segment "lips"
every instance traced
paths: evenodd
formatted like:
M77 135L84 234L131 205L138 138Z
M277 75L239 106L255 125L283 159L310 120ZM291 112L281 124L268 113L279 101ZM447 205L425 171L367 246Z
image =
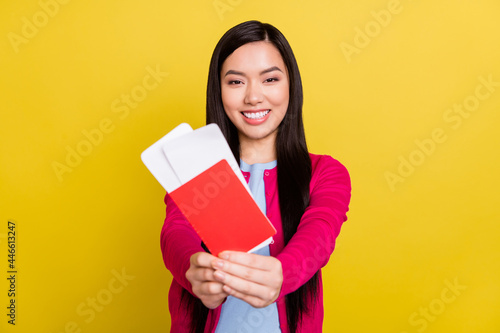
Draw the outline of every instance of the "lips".
M268 110L256 111L245 111L241 112L245 117L249 119L256 120L263 119L270 111L270 109L266 109Z
M240 112L242 115L244 121L248 124L253 126L257 126L266 122L269 117L270 117L271 109L260 109L256 110L247 110Z

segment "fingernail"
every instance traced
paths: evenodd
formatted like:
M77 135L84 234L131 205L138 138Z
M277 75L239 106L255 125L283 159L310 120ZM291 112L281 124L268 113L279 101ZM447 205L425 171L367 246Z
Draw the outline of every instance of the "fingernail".
M214 274L215 278L222 281L223 279L224 281L225 276L222 272L218 271L217 270Z
M225 253L223 253L219 255L221 257L219 258L225 259L227 259L225 260L229 259L229 254Z
M216 260L214 264L215 266L219 268L223 268L224 264L224 262L220 260Z

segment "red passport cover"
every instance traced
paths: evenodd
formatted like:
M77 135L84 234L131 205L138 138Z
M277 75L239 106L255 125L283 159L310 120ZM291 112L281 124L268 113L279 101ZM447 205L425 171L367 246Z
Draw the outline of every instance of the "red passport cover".
M276 234L276 230L262 212L229 165L226 160L222 160L217 163L180 187L170 193L171 197L177 205L213 255L217 256L222 250L233 250L247 252Z

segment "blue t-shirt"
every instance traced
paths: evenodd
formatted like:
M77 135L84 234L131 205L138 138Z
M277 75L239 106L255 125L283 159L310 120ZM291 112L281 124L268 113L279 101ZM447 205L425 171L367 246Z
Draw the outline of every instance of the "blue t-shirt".
M280 331L278 312L276 302L264 308L255 308L240 299L230 296L228 296L226 300L222 305L221 313L215 333L231 333L235 332L239 333L262 332L276 333ZM261 211L266 215L265 185L263 179L264 171L275 168L278 162L274 161L267 163L258 163L251 165L246 164L244 161L240 160L240 166L241 170L250 173L249 186L251 192ZM270 256L269 245L253 253Z

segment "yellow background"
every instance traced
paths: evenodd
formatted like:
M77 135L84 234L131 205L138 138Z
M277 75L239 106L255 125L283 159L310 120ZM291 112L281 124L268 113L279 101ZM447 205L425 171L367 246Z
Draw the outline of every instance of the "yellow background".
M0 7L0 245L2 278L0 284L1 332L168 332L167 294L171 278L162 261L158 238L164 217L163 190L142 164L139 153L178 124L186 121L196 128L204 124L205 92L209 61L215 44L225 31L244 20L255 19L274 24L285 34L294 49L302 75L305 95L304 118L310 152L331 154L349 169L353 187L351 209L330 262L323 271L325 294L325 332L483 332L500 332L499 152L500 86L482 87L480 78L500 83L500 2L495 0L455 1L376 0L298 1L229 0L207 1L67 1L63 4L42 0L51 15L45 14L39 1L2 1ZM17 222L17 326L7 324L7 220ZM459 126L444 119L453 104L473 103L477 88L484 96ZM53 165L66 164L68 147L88 154L58 177ZM446 136L427 156L420 152L415 140L428 143L436 127ZM401 159L408 160L411 155L418 165L391 186L386 175L397 175ZM119 99L132 92L148 94L132 109ZM164 73L156 82L148 79L150 90L140 89L149 71L157 69ZM95 133L95 144L88 146L85 133ZM99 310L90 310L92 299L98 299ZM114 276L125 272L128 280L120 282ZM102 121L107 122L107 134L98 129ZM455 283L462 287L453 293L448 286ZM24 27L35 22L35 30ZM419 314L430 308L428 317ZM344 53L347 44L353 54Z

